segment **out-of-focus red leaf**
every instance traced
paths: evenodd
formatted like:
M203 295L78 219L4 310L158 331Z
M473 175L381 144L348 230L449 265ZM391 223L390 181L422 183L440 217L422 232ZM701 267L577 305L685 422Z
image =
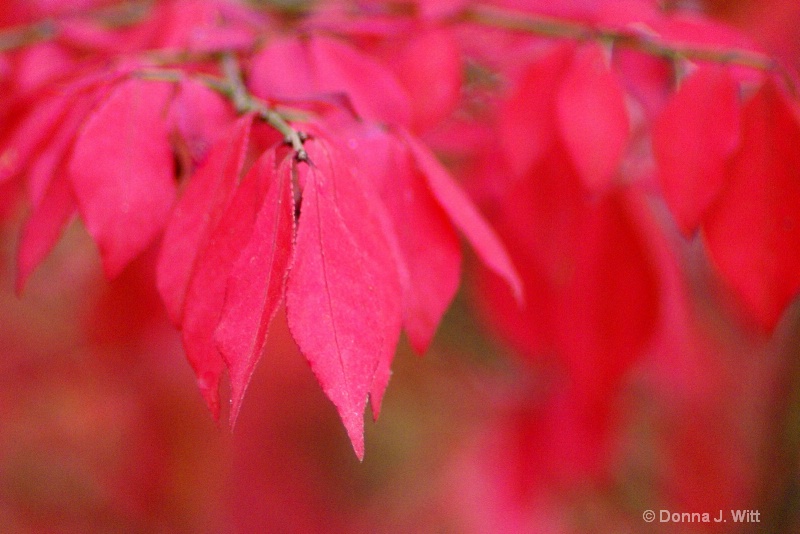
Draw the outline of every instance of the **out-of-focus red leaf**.
M491 222L504 237L515 265L520 269L530 303L520 310L510 302L509 293L495 277L484 275L479 278L479 302L485 307L487 319L526 359L537 360L557 355L565 368L567 376L590 404L614 390L620 378L641 355L654 333L660 310L660 257L656 252L656 225L638 193L615 187L598 198L587 193L564 151L560 149L553 152L543 164L534 168L526 179L513 181L495 209L489 213Z
M422 18L436 20L441 19L453 15L465 7L469 3L468 0L414 0Z
M330 92L343 91L350 97L356 109L364 119L408 127L411 119L411 111L408 95L388 69L373 59L344 43L333 39L319 37L312 40L309 45L309 52L314 59L318 83L321 90Z
M177 325L181 325L187 289L196 267L197 258L205 246L211 232L228 203L242 168L253 117L247 114L235 123L230 134L218 142L211 150L206 161L191 178L182 196L175 206L163 237L161 252L157 268L157 284L171 320Z
M659 114L672 95L673 91L674 70L673 65L658 57L653 56L637 50L621 48L616 48L612 57L614 71L618 74L626 92L639 102L642 107L647 119L651 120Z
M21 235L18 249L16 291L21 293L30 275L56 244L63 229L71 219L77 209L69 174L65 169L68 163L75 137L90 111L106 93L102 86L88 94L80 95L62 103L71 106L61 114L58 127L40 140L41 145L37 149L38 155L32 161L28 169L27 177L28 181L27 187L32 206L32 213L26 222Z
M103 104L88 119L74 145L69 170L82 218L100 250L106 275L114 277L155 238L165 224L175 196L174 165L167 130L162 118L172 88L167 84L151 82L133 78L120 84Z
M236 195L264 199L253 207L255 223L229 275L224 305L215 337L222 356L228 367L231 381L231 400L230 425L235 425L247 387L264 348L270 324L283 299L288 268L291 261L294 227L294 205L291 181L290 158L282 162L280 171L276 173L275 150L269 150L259 159L245 179ZM250 189L262 189L260 196Z
M378 366L394 353L401 326L401 291L395 258L374 207L380 200L340 152L323 139L307 143L312 164L306 168L301 212L295 248L295 259L288 279L287 298L288 321L293 336L306 357L325 392L337 407L358 458L364 458L363 415L369 393L376 393L372 388Z
M636 210L634 203L642 201L631 192L620 190L609 194L595 204L587 205L576 248L574 269L571 279L565 288L558 312L559 345L565 357L571 379L581 393L591 404L603 399L618 386L620 379L641 356L657 325L660 306L660 283L655 257L651 252L645 232L655 227L652 221L642 220L647 209Z
M32 159L53 134L54 129L65 113L71 100L63 95L54 97L40 99L35 107L27 106L23 109L31 111L20 118L7 138L3 140L0 155L0 183L20 173L25 167L29 165Z
M459 285L461 254L459 240L447 215L433 196L425 178L412 160L406 145L392 135L384 134L380 142L386 143L382 169L369 170L381 181L380 195L390 215L409 277L409 282L404 291L403 307L404 327L413 348L419 354L426 352L444 313L454 297ZM362 149L374 153L374 145Z
M189 47L192 51L209 53L225 51L248 50L253 46L256 38L255 32L246 27L211 27L207 28L197 28L191 37Z
M105 87L98 87L93 92L73 98L64 104L70 106L60 118L56 128L48 134L27 167L27 187L29 196L34 207L38 206L54 178L61 173L65 173L76 137L90 113L107 94Z
M315 70L312 59L307 52L307 47L298 39L280 37L270 41L264 49L254 56L249 71L248 82L254 94L263 98L294 98L309 96L318 91Z
M313 98L326 93L342 93L348 97L359 116L367 120L382 122L408 127L411 120L411 109L408 95L390 71L374 59L340 41L330 38L316 36L303 43L295 39L277 40L269 45L254 58L249 77L254 94L265 98L286 99Z
M462 70L460 48L452 33L443 29L438 29L419 33L408 42L393 65L399 80L409 94L415 97L411 100L412 124L415 131L423 131L435 125L454 111L460 102L462 79Z
M508 283L518 303L522 303L524 299L523 287L518 274L504 246L501 241L466 194L453 180L447 171L425 145L409 134L404 134L404 138L409 148L418 170L423 174L434 197L456 227L462 232L484 264Z
M170 118L174 128L178 131L185 142L191 155L195 162L202 161L211 146L229 129L231 124L235 119L235 114L233 108L220 94L213 91L203 84L190 78L183 78L180 83L179 89L172 102L170 109Z
M556 95L560 81L569 65L575 47L571 43L560 46L528 67L509 99L504 103L500 115L499 130L501 145L510 167L516 175L523 175L534 165L543 159L552 148L557 138L555 111Z
M77 61L65 48L53 43L45 42L21 50L19 55L16 59L16 67L13 80L15 90L22 94L27 93L48 83L65 77L73 73L77 66Z
M17 259L17 271L16 288L17 294L21 293L30 275L51 250L57 242L63 229L76 213L77 208L67 174L62 172L53 179L38 206L36 206L24 226L21 234Z
M739 141L740 113L738 86L723 67L706 67L701 68L686 79L680 89L665 108L653 128L653 147L658 166L658 174L665 198L682 232L690 236L699 226L706 212L723 188L728 160L735 150Z
M774 328L786 307L800 289L800 163L800 126L796 108L773 81L768 81L744 107L742 114L742 142L731 163L727 186L702 226L711 258L725 280L733 289L757 324L765 330Z
M609 69L601 45L591 44L577 50L570 67L561 82L556 99L557 125L560 135L583 182L590 190L600 191L608 188L617 170L628 142L630 128L624 93L619 81Z

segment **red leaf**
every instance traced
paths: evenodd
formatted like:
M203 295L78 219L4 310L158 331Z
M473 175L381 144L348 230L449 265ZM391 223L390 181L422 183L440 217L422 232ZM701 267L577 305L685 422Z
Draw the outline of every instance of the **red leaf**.
M18 250L16 292L21 293L30 275L56 244L64 228L76 212L77 208L68 173L64 169L68 162L76 134L89 112L105 92L102 87L87 95L70 100L70 108L62 115L57 129L41 140L41 146L37 148L38 156L32 161L28 170L28 192L33 206L33 210L22 231Z
M40 203L33 211L24 226L21 234L17 259L17 273L16 288L17 294L21 293L30 275L56 244L64 228L76 213L77 208L66 173L61 173L52 180Z
M742 140L740 148L730 165L730 174L725 190L702 225L710 256L724 279L733 289L758 325L767 330L774 328L786 307L800 289L800 146L800 131L796 111L771 80L745 105L742 115Z
M646 344L654 333L659 314L659 280L654 256L649 247L645 232L656 224L643 218L649 214L646 208L637 212L635 202L643 202L633 192L616 191L589 205L576 242L574 271L563 295L558 312L559 344L570 370L570 375L581 396L594 402L604 402L610 391L615 391L621 378L642 355Z
M415 165L405 144L397 138L375 128L367 140L365 136L348 141L356 144L362 162L366 162L369 174L380 186L380 195L392 222L400 250L401 259L408 274L404 288L403 309L403 325L413 348L419 354L426 352L444 313L450 304L459 286L461 255L459 240L448 217L431 193L424 176Z
M574 52L574 45L570 43L557 48L529 67L519 82L515 91L505 103L501 111L499 129L501 144L512 171L517 175L523 175L548 154L556 141L555 100L559 81L562 77Z
M347 93L361 117L368 120L406 126L410 124L411 113L409 99L407 94L389 70L372 58L341 42L333 39L317 37L310 42L310 54L314 58L318 82L322 91L343 91Z
M629 138L630 128L624 93L620 83L609 69L601 45L586 45L576 52L572 64L561 83L557 98L558 131L584 184L591 190L603 190L609 186L618 168Z
M0 183L11 178L21 172L31 161L47 141L68 109L71 99L67 97L56 96L39 102L19 123L7 140L3 142L3 149L0 153Z
M307 357L321 385L338 410L358 457L364 458L363 414L379 365L393 356L401 325L401 290L394 256L382 223L371 204L379 201L340 152L323 140L307 143L312 164L306 169L302 207L296 242L294 263L288 279L287 310L290 329L303 354Z
M226 192L223 196L230 200L219 220L211 223L215 225L198 256L186 296L184 313L181 328L187 357L197 376L200 389L216 420L219 415L219 384L224 365L224 361L215 341L214 332L220 322L229 276L237 277L234 266L243 248L248 244L258 209L264 194L264 178L260 175L253 176L251 172L234 193ZM236 186L234 181L224 183L225 188ZM235 400L239 391L234 388L232 394ZM232 374L232 387L236 383ZM263 278L266 274L261 270L260 274ZM252 292L255 287L247 287ZM236 418L232 412L232 421ZM291 241L291 234L286 239Z
M455 183L446 170L426 146L409 134L404 134L404 138L410 149L419 171L425 176L428 186L436 200L447 214L452 222L466 237L483 263L507 282L519 304L524 301L522 285L518 274L503 244L463 190Z
M277 38L272 41L253 58L248 78L253 93L262 98L283 98L287 99L309 97L320 90L317 86L315 69L306 47L300 40L291 38Z
M241 171L253 117L248 115L236 121L230 135L226 136L212 148L205 163L192 176L182 196L176 205L164 234L157 270L157 285L171 320L177 325L181 324L187 289L194 272L198 255L205 245L210 233L226 206Z
M244 188L246 183L254 184L250 187L269 188L262 203L253 207L255 223L249 238L245 242L230 274L224 306L216 333L218 346L229 369L231 385L231 401L230 423L233 428L238 416L246 389L264 348L270 324L284 296L286 275L291 261L294 227L294 206L290 176L290 158L284 161L279 172L275 172L275 150L270 150L263 155L250 172L240 188L240 193L249 197L259 197Z
M154 239L165 223L175 197L174 166L167 131L161 116L172 88L167 84L151 82L133 78L120 84L103 104L87 121L74 146L69 170L81 214L89 232L99 246L106 274L113 278Z
M413 125L414 129L419 132L430 128L451 114L459 104L461 95L462 71L460 48L451 32L443 30L421 32L409 41L395 62L395 70L398 74L398 78L410 95L415 95L411 101Z
M738 85L723 67L702 67L685 80L680 89L666 106L653 128L653 146L658 165L658 174L665 198L682 232L688 236L698 228L706 212L719 194L724 184L727 163L739 143L740 111L738 96Z
M170 108L170 121L183 138L194 161L202 161L210 148L230 127L236 116L231 105L219 94L213 91L203 84L186 77L180 82L179 89Z
M366 120L409 126L411 118L411 111L408 95L389 70L374 59L338 40L316 36L304 43L294 40L278 40L266 48L254 58L250 76L253 92L260 97L286 99L313 98L325 93L345 93L358 114Z
M65 170L69 162L76 137L91 111L106 94L105 88L100 88L85 96L73 99L68 103L69 108L60 119L57 128L48 135L42 146L37 149L38 153L27 168L28 192L34 206L38 206L42 200L52 181L59 174L68 174Z

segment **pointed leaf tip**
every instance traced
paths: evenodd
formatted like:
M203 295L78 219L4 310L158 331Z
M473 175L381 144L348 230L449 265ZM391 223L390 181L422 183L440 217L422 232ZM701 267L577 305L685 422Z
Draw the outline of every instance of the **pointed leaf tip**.
M464 235L479 257L488 268L503 278L510 288L518 305L523 306L525 301L523 286L520 277L500 239L466 194L456 183L444 167L426 146L408 132L403 132L403 136L410 149L421 172L425 175L429 187L437 201L447 214L452 222Z
M773 81L769 81L742 107L742 141L729 166L724 190L709 212L702 227L707 248L712 261L724 280L737 296L751 319L764 331L771 332L780 320L786 308L800 290L800 180L800 122L795 114L794 104Z
M708 211L723 190L727 176L726 168L739 143L741 107L739 101L737 84L724 67L702 67L685 79L681 87L667 104L654 124L652 138L654 155L658 165L658 176L665 199L680 229L685 236L691 236L701 224Z
M290 159L285 160L278 173L275 169L275 150L268 150L256 163L243 181L233 203L251 201L255 198L261 199L252 207L254 223L248 239L244 241L228 281L225 302L215 336L218 347L229 370L231 385L231 409L229 419L231 429L235 425L247 387L264 348L270 324L284 297L285 280L291 260L294 229L294 203L289 171Z
M326 141L317 140L307 144L312 165L298 164L303 185L302 207L296 239L294 263L289 274L287 290L287 318L292 335L311 366L321 386L336 407L359 458L363 458L364 413L368 395L373 389L378 368L385 361L391 361L400 334L402 293L396 263L382 223L372 206L380 201L367 182L360 179L349 158Z
M624 92L620 82L607 66L602 47L596 43L581 48L576 52L571 66L564 76L556 98L556 110L558 131L585 186L593 191L602 191L610 186L619 166L630 135L630 127Z

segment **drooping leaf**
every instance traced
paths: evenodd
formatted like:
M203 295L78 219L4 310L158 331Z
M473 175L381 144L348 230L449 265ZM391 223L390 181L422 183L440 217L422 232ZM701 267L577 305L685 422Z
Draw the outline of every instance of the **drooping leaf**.
M291 158L284 160L278 173L275 168L275 150L269 150L255 163L236 195L264 199L253 208L254 225L248 239L243 245L227 280L227 293L215 337L220 351L229 371L231 386L231 400L230 425L235 425L248 384L265 345L269 326L284 297L286 276L291 261L294 229L294 207L290 175ZM267 189L266 196L251 191L256 188Z
M312 165L300 167L304 173L302 203L293 266L289 275L287 291L287 313L291 332L325 392L337 408L358 457L364 458L363 414L379 365L394 353L401 326L401 290L395 261L382 224L370 203L380 200L341 153L323 139L308 143Z
M58 122L66 112L70 101L70 98L57 96L43 100L20 119L16 126L7 139L3 140L0 150L0 183L18 174L26 167L52 134ZM26 111L29 106L25 106Z
M254 93L261 97L291 99L303 98L312 99L324 94L339 93L345 95L359 116L367 120L407 126L411 123L411 111L408 95L390 71L374 59L343 42L327 37L316 36L305 42L294 39L277 39L255 57L250 73L251 84Z
M209 233L209 237L198 254L193 274L187 290L181 327L183 342L188 359L196 374L200 389L215 419L219 417L219 383L225 362L216 342L214 334L222 316L229 278L238 279L237 261L244 247L250 242L256 216L264 195L263 174L259 164L255 169L258 174L249 173L234 193L226 193L229 202ZM241 399L236 376L231 372L231 380L233 405L231 415L231 422L235 421ZM235 182L223 184L226 188L235 186ZM268 277L269 273L260 272L261 276ZM248 287L249 291L255 291L254 287ZM291 234L286 239L291 241Z
M630 128L624 93L619 81L609 69L601 45L586 45L576 51L574 58L559 87L556 102L559 133L583 182L591 191L605 190L610 184L619 166L629 138Z
M27 166L27 190L33 205L38 206L52 182L58 174L67 173L67 168L76 138L87 118L100 101L108 95L105 87L99 87L95 90L70 100L67 104L69 108L61 117L56 128L47 135L43 143L37 150L37 154Z
M228 203L241 171L253 116L247 115L235 122L229 135L221 139L211 150L204 164L195 172L172 213L162 241L162 246L157 268L157 285L171 320L177 325L181 325L187 289L194 272L198 255L204 248L211 232Z
M175 198L174 165L168 135L162 116L171 91L170 85L132 78L119 84L104 103L88 119L74 146L69 171L81 214L89 232L99 247L105 272L110 277L114 277L135 257L148 246L164 226Z
M653 127L653 147L658 166L658 174L665 198L682 232L689 236L697 229L709 207L721 192L726 175L726 166L739 141L740 107L738 97L738 87L725 68L718 67L702 67L686 79L679 90L669 102Z
M558 47L528 67L512 94L503 105L499 119L499 130L501 145L512 171L517 175L524 175L534 165L539 162L549 153L557 139L555 108L557 91L562 78L574 53L574 44L567 44Z
M48 188L40 202L35 208L25 223L21 234L17 259L17 271L16 288L17 294L21 293L30 275L56 244L60 237L63 229L76 213L77 207L67 175L62 172L51 181Z
M69 104L69 109L64 110L56 128L42 138L35 157L27 168L27 187L32 206L32 212L23 228L18 249L16 291L21 293L30 275L56 244L63 230L77 211L77 207L69 174L66 170L76 135L89 113L106 94L106 89L101 85L90 91L91 85L69 93L73 98L65 99L64 105Z
M225 134L236 117L232 107L223 97L203 84L190 78L186 78L181 81L176 95L170 107L170 121L185 142L190 155L195 162L203 161L209 150L221 135Z
M411 100L412 126L418 132L431 128L454 111L458 105L461 97L462 71L460 48L452 32L441 29L421 32L409 40L394 63L394 68L400 82L410 95L415 95Z
M424 176L417 167L406 145L395 136L375 128L348 142L354 146L369 175L379 186L379 193L390 217L400 250L403 265L408 274L403 294L403 326L415 351L420 354L426 352L444 313L450 304L459 286L461 254L458 237L447 215L433 196Z
M769 332L774 328L786 307L800 289L800 163L800 126L795 109L774 82L769 81L745 104L742 114L742 142L731 163L727 186L702 226L710 256L723 278L733 289L756 324Z
M642 357L646 345L655 332L660 310L660 286L656 263L645 233L653 223L642 219L646 210L636 210L635 202L643 202L635 192L620 189L609 193L597 202L587 203L575 251L573 272L559 303L558 318L558 342L570 371L571 380L580 391L579 395L594 403L599 402L618 387L619 382L632 365Z
M504 279L511 288L516 299L520 304L524 300L522 283L510 258L501 241L466 194L453 180L447 171L426 146L409 134L403 135L419 170L426 178L427 184L436 200L457 228L462 232L484 264Z

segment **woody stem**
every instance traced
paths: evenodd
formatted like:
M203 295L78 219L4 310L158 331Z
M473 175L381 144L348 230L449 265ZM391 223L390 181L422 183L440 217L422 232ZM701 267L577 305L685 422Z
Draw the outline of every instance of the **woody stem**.
M779 72L784 78L791 79L776 60L766 55L753 51L741 49L717 49L672 43L661 39L656 35L633 30L604 28L585 23L554 18L525 12L519 12L487 5L475 4L468 7L458 15L459 19L483 25L554 38L564 38L584 41L593 40L609 42L616 46L634 49L652 55L675 61L680 60L706 61L747 67L759 70Z
M217 89L224 93L232 102L239 113L254 113L283 135L286 143L290 145L295 152L295 156L298 161L307 161L308 155L303 145L304 137L302 133L294 129L284 118L281 114L253 96L246 88L238 61L234 54L224 54L222 60L222 67L225 83L220 85Z

